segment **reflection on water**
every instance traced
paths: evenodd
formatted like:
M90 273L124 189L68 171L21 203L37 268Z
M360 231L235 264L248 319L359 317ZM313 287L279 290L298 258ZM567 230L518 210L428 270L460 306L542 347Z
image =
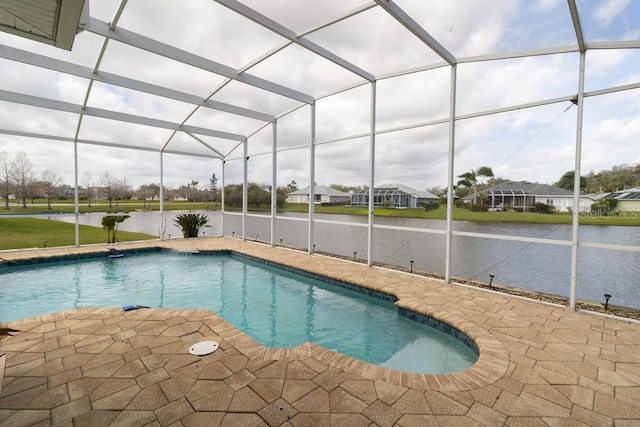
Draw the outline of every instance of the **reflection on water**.
M174 223L174 219L180 214L194 212L206 214L209 220L208 225L201 230L201 235L204 233L208 236L220 235L222 226L222 214L218 211L166 211L162 218L159 212L131 212L126 214L131 216L119 225L118 230L144 233L160 237L171 238L182 237L182 230ZM100 227L102 219L105 215L104 213L90 213L79 215L79 224ZM47 218L75 224L75 215L71 214L53 215Z
M452 275L456 277L488 282L490 274L495 276L494 283L564 296L569 296L571 251L569 246L489 239L461 236L454 236L452 243ZM640 308L640 253L579 247L577 298L601 302L605 293L612 294L611 304ZM373 260L377 262L409 268L412 260L414 269L444 275L445 263L445 235L384 229L374 229ZM367 228L355 225L329 224L318 222L315 227L315 250L347 257L367 258ZM458 231L571 241L571 225L455 222L454 230ZM602 226L580 226L580 241L640 246L640 227ZM140 213L134 212L128 220L121 224L121 229L158 235L161 228L165 230L165 236L181 236L181 231L172 222L178 212L166 212L162 227L159 212ZM304 221L277 219L275 243L306 250L308 243L308 224ZM242 235L242 218L237 215L224 215L224 229L222 229L222 214L218 212L207 212L212 227L205 229L206 235ZM446 221L405 218L376 218L376 224L440 230L445 230ZM252 217L246 219L246 235L249 240L270 241L270 217ZM366 224L366 217L318 214L317 219ZM99 226L103 214L80 215L81 224ZM50 218L73 222L73 215L59 215ZM281 217L306 218L306 214L284 213Z
M488 282L490 274L495 276L493 283L568 297L570 288L570 270L571 250L569 246L458 236L454 236L452 243L452 276ZM601 302L605 293L612 294L611 304L640 308L640 253L579 247L577 298ZM385 229L374 229L373 261L409 268L412 260L414 269L444 275L445 265L445 235ZM355 251L358 259L367 259L367 227L335 224L315 223L315 250L352 258ZM458 231L539 238L570 242L572 235L571 225L549 224L488 223L454 222L454 230ZM580 226L580 241L640 246L640 227L602 226ZM282 239L284 246L307 249L307 222L281 219L276 224L276 244ZM445 230L446 221L403 218L376 218L376 224L440 230ZM252 241L255 235L262 241L270 240L270 218L248 217L247 222L247 235ZM241 234L241 216L224 215L224 235ZM366 223L366 217L317 214L318 219L360 223ZM300 214L282 214L291 217L305 217Z

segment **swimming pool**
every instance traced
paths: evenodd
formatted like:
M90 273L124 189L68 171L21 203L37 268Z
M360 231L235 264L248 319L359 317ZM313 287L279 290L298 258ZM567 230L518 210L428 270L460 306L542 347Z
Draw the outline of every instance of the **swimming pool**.
M469 347L470 340L461 334L457 338L438 329L400 315L391 296L378 293L372 296L348 288L347 284L331 283L278 268L241 256L228 253L196 254L165 251L154 251L141 253L127 253L123 258L96 258L50 262L0 268L0 321L7 321L86 306L123 306L133 304L162 308L187 308L212 310L266 347L294 347L309 341L361 360L390 368L419 373L449 373L466 369L478 360L477 349Z

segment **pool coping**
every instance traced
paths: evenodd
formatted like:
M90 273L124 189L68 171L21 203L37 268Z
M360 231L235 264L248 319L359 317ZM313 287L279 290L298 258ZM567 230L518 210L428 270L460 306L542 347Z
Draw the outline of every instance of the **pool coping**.
M322 276L351 285L394 296L398 300L394 303L398 308L432 318L456 328L473 340L479 351L478 360L470 367L460 372L443 374L425 374L396 370L365 362L309 342L304 343L294 348L271 348L263 346L210 310L194 310L152 309L170 315L174 313L200 315L204 312L211 313L216 329L220 331L219 335L247 357L265 360L284 358L296 360L312 357L329 365L368 379L384 381L396 385L431 391L465 391L483 387L494 383L504 376L509 366L509 354L503 343L488 331L477 325L460 317L426 304L419 298L397 287L382 287L343 278L338 275L333 275L270 259L263 252L257 254L250 250L251 246L235 248L229 246L225 248L207 249L202 252L223 252L235 253L286 269L307 273L313 276ZM17 257L8 261L30 262L45 262L49 260L74 259L86 258L108 252L104 246L83 249L72 255L57 255L45 256L44 252L34 257ZM17 320L7 323L11 328L20 329L20 325L49 321L79 310L113 310L120 313L122 308L83 308ZM139 247L119 246L121 251L143 252L169 249L175 249L155 241ZM394 274L413 279L417 277L408 273L388 270ZM312 255L319 258L323 255ZM282 248L276 250L292 250ZM380 267L373 268L387 270Z

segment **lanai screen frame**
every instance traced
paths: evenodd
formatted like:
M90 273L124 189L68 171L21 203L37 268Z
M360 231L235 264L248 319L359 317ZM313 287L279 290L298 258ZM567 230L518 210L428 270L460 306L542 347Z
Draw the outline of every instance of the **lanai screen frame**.
M391 229L445 235L445 282L451 283L452 239L456 236L571 246L571 266L569 309L576 310L578 247L640 252L640 247L579 241L579 209L572 210L572 240L561 240L453 231L453 203L456 124L463 120L541 106L571 102L577 106L574 171L575 175L573 205L579 206L584 98L640 88L638 83L584 92L586 51L600 49L639 49L640 41L613 41L586 43L576 1L567 0L575 34L576 45L458 58L443 46L393 1L375 0L306 32L296 33L236 0L214 0L232 11L282 37L286 40L284 45L238 70L119 27L118 22L127 4L122 0L110 24L91 17L85 30L104 37L103 46L93 69L0 44L1 58L84 78L90 81L83 104L74 104L8 91L0 91L0 100L48 109L75 113L80 116L74 138L0 129L0 134L68 142L74 144L75 206L75 243L79 247L79 225L78 144L98 145L155 152L159 154L161 218L164 214L163 201L164 154L197 155L169 149L169 142L180 131L210 149L210 154L196 156L222 161L222 214L242 216L242 239L246 239L246 221L249 216L247 201L248 167L248 141L260 131L270 126L272 130L272 147L271 153L272 168L271 181L270 244L276 246L276 220L291 220L277 215L276 204L278 141L278 121L302 107L310 106L309 126L311 137L309 145L309 176L308 253L314 253L315 215L314 211L315 151L318 145L330 142L337 142L366 137L369 142L369 202L367 223L359 226L367 227L367 265L373 265L374 206L376 135L414 128L448 124L447 213L446 230L414 229L398 226L384 226ZM576 94L468 114L456 114L458 65L471 63L568 53L579 53L578 88ZM305 36L376 7L382 9L440 57L441 62L378 77L311 41ZM447 118L390 129L376 130L377 83L382 80L439 68L448 68L450 73L449 114ZM152 52L167 58L224 76L227 80L205 99L182 92L122 76L101 71L100 67L107 45L111 40ZM295 44L325 59L358 76L360 82L318 97L307 94L252 75L250 69L290 44ZM86 105L94 82L102 82L192 104L194 109L180 122L171 122L90 107ZM316 102L366 84L370 92L370 120L368 132L327 141L316 141ZM171 130L171 136L159 150L141 145L137 146L82 139L79 135L83 117L96 117ZM234 80L298 101L300 105L279 115L275 115L213 100L215 93ZM200 108L208 108L263 121L264 125L252 133L245 135L187 125L186 121ZM242 160L243 178L243 204L241 213L227 212L224 205L225 163L230 160ZM242 153L239 157L234 150L225 155L198 135L236 141ZM341 224L338 220L321 222Z

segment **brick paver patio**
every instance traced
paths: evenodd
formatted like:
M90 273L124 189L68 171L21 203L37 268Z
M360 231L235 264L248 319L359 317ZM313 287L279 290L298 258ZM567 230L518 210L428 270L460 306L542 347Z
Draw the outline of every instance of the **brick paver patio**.
M201 238L119 245L121 249L146 245L188 249L228 249L390 293L399 297L398 305L449 322L474 339L480 349L480 359L472 368L453 375L424 375L395 371L360 362L309 343L294 349L266 349L208 310L143 309L124 313L121 308L86 308L13 322L8 325L23 332L0 341L0 426L46 425L199 426L314 426L331 425L360 426L499 425L520 426L573 425L640 426L640 324L585 313L462 286L448 285L433 279L265 245L226 238ZM80 252L105 252L106 246L2 252L2 259L33 258ZM200 357L189 354L189 346L206 338L222 343L215 353Z

